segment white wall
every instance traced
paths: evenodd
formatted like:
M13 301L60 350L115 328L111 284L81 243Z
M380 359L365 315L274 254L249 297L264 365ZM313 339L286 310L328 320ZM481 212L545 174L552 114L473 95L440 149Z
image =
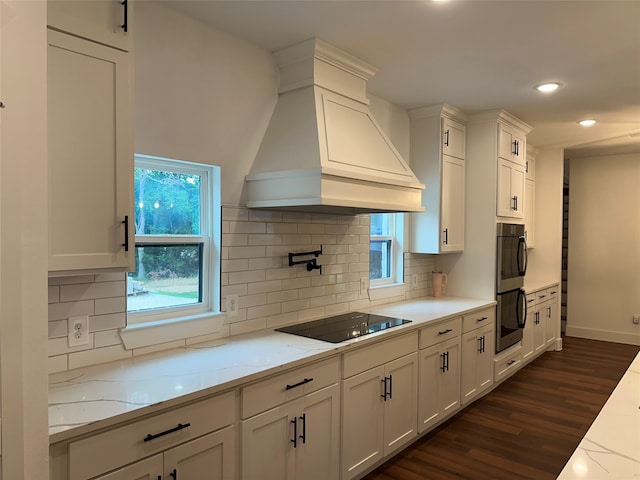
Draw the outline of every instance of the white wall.
M570 159L568 279L567 310L567 335L640 345L640 325L632 325L632 314L640 314L640 153L623 155Z
M2 118L0 148L0 374L2 424L2 479L39 480L48 478L48 431L46 354L47 350L46 302L47 296L47 236L46 49L46 1L1 1L0 6L0 99L7 105L0 113Z
M244 205L244 178L254 159L275 104L279 79L278 70L272 55L268 52L167 8L156 2L135 2L135 151L139 153L222 166L222 203L226 205Z

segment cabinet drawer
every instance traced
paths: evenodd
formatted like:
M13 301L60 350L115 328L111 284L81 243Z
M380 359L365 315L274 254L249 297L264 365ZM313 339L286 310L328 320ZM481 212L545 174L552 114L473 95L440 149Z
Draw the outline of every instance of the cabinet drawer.
M536 303L540 303L545 302L548 298L547 289L543 289L536 292L535 291L536 299Z
M463 316L462 321L462 332L465 333L484 326L491 325L495 325L495 307L491 307L477 312L473 312L469 314Z
M546 289L546 293L547 297L546 300L556 300L558 296L559 292L558 284L553 286Z
M437 324L432 326L426 327L420 330L420 337L419 348L422 349L431 346L448 339L460 336L461 332L462 317L457 317Z
M354 375L417 351L418 343L418 332L411 333L391 338L366 347L359 348L355 351L344 354L343 363L343 378L348 378Z
M537 294L539 292L533 292L531 293L527 293L526 296L526 303L528 308L534 307L538 303Z
M84 480L167 449L234 423L235 417L235 391L161 413L69 444L69 458L70 480Z
M339 382L339 357L335 356L327 360L293 369L281 374L248 386L242 389L242 418L247 418L335 383Z
M522 349L521 345L519 345L510 349L509 354L497 356L494 361L494 381L498 382L503 380L519 369L522 362Z

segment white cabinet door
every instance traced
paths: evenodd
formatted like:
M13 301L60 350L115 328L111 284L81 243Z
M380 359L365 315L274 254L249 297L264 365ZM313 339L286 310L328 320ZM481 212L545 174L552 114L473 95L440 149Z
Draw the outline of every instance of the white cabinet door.
M385 376L384 365L353 376L343 381L342 402L342 478L346 480L356 476L383 458L384 447L383 434L383 380Z
M304 397L301 401L295 402L294 408L298 416L298 424L297 431L298 437L297 446L290 451L295 458L292 474L290 478L297 480L321 480L339 478L339 464L340 444L339 440L340 430L339 385L334 385Z
M464 248L465 176L465 161L457 158L445 155L443 155L442 164L442 219L441 226L442 230L441 251L446 252L462 251Z
M498 157L517 163L524 167L526 162L526 137L524 133L519 130L503 124L499 124L498 139Z
M332 478L337 478L339 474L339 386L336 384L248 419L242 422L242 478L246 480L258 480L266 478L305 480Z
M523 331L522 346L522 360L526 362L533 358L534 352L534 334L536 313L536 309L535 305L528 306L526 321L525 326Z
M163 454L158 454L154 456L137 462L121 469L115 471L95 478L95 480L161 480L163 473Z
M457 337L419 351L419 375L418 414L418 429L419 433L426 431L433 425L452 413L460 406L460 338Z
M132 204L133 150L131 119L131 89L127 54L117 50L54 31L48 31L48 106L49 270L53 272L107 269L122 271L131 269L134 257Z
M545 303L536 306L534 314L534 326L533 330L534 348L534 355L538 356L537 355L543 352L546 346L545 336L546 332L546 314Z
M235 476L235 442L234 427L230 426L222 430L204 436L164 452L164 465L165 479L179 478L181 480L201 480L205 471L207 480L233 480Z
M242 421L242 476L243 480L274 479L288 479L294 459L288 452L294 440L293 426L289 403Z
M494 329L493 325L486 325L486 326L469 332L462 335L461 354L461 404L464 405L470 402L493 383L493 359L494 337Z
M500 158L498 161L498 181L497 204L497 216L515 218L524 218L524 182L525 178L524 167L513 162Z
M548 346L554 342L556 334L558 321L558 311L557 298L554 297L546 302L544 305L544 311L542 312L545 317L545 342L547 346Z
M64 0L48 0L47 5L47 24L60 30L100 43L126 51L130 50L130 40L133 9L133 0L124 1L120 0L94 0L90 1Z
M442 154L452 156L463 160L465 159L466 143L466 127L462 124L455 121L449 118L444 117L442 120L442 133L443 137L442 144Z
M418 369L417 352L393 361L387 364L385 370L385 376L386 382L383 382L383 389L386 385L388 395L383 396L384 410L384 452L385 456L401 447L417 435L417 391Z

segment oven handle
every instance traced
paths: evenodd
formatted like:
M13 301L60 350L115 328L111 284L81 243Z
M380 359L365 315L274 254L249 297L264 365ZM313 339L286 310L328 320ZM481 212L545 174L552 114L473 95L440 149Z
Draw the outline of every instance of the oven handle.
M518 292L518 296L517 298L516 305L517 323L519 328L525 328L526 321L527 317L527 312L526 295L524 290L520 289ZM522 321L521 317L522 315Z
M528 262L528 256L527 249L526 240L524 236L520 236L518 241L517 264L519 276L525 276ZM523 265L521 265L521 260L524 259Z

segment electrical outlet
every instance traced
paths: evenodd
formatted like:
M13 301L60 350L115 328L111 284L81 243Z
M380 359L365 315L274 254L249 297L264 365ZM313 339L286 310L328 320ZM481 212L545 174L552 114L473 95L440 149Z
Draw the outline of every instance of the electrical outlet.
M232 317L237 316L238 312L238 295L236 294L226 295L226 312L227 316Z
M72 347L88 345L89 341L89 320L87 314L82 316L68 317L68 346Z
M636 314L634 314L632 320L634 324L640 324L640 315Z
M361 277L360 282L360 293L363 294L367 292L368 284L368 279L365 277Z

